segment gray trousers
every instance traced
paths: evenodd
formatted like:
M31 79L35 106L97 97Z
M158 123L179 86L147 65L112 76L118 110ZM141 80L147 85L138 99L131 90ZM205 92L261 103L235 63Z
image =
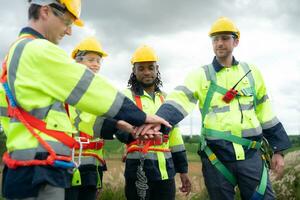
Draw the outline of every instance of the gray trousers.
M64 188L56 187L52 186L48 184L41 186L41 189L40 189L37 197L28 198L16 199L6 199L9 200L64 200L65 196L65 190Z
M260 182L262 172L263 162L259 151L251 158L246 160L229 162L222 162L227 168L236 177L242 200L248 200L251 198ZM235 191L233 186L224 176L219 170L212 165L208 158L202 158L202 170L206 187L208 191L211 200L234 200ZM270 181L268 176L268 182L264 197L264 200L275 200Z

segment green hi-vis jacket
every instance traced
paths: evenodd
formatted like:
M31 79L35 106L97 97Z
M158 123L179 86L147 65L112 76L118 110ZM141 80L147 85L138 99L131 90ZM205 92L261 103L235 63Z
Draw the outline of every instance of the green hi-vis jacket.
M222 101L223 94L215 91L212 95L210 104L202 124L202 131L213 130L253 140L261 140L262 136L266 137L275 152L283 150L289 147L290 143L286 133L282 125L274 114L271 108L271 104L267 94L265 85L261 74L257 68L251 65L247 65L251 71L251 75L254 81L254 89L250 89L251 85L249 78L249 73L235 88L239 93L239 97L234 99L229 103ZM172 124L176 124L191 112L198 103L199 111L203 113L205 100L207 97L208 91L212 82L211 77L212 73L215 77L215 83L227 90L231 89L246 73L241 64L233 58L232 66L226 68L220 65L215 58L212 64L197 68L189 73L185 79L184 84L176 87L174 91L168 95L167 99L156 114L164 118ZM252 155L257 150L248 148L219 138L205 137L206 141L209 146L217 155L220 160L242 160Z
M29 113L42 120L47 124L47 129L63 131L69 134L76 133L76 129L73 127L64 107L64 102L85 112L98 116L104 116L116 119L122 119L136 126L142 125L145 121L146 115L141 111L127 98L114 87L103 77L95 74L83 65L77 63L68 56L66 52L56 45L43 38L43 36L31 28L26 27L22 30L21 35L28 34L34 35L37 39L24 38L17 40L11 47L8 54L7 66L9 87L18 105ZM4 124L7 140L6 145L12 159L25 160L33 159L38 152L45 152L45 149L41 146L33 135L28 131L24 125L14 118L8 120L5 116L0 119ZM55 139L41 132L37 131L43 139L47 141L58 154L63 155L71 155L71 149ZM2 90L1 93L1 110L7 106Z
M187 173L188 169L188 165L185 148L182 137L179 130L178 126L175 126L170 133L168 142L161 145L156 145L151 147L158 148L169 148L172 152L149 151L145 156L144 170L149 181L172 179L176 173ZM124 93L127 97L132 99L135 103L135 95L139 96L142 104L142 108L145 113L150 114L154 114L163 102L161 96L163 96L162 92L156 91L153 98L145 91L140 87L139 90L134 93L129 89L125 90ZM136 179L136 174L137 168L140 162L141 153L136 151L127 154L126 161L125 174L125 178L130 179ZM128 144L134 141L131 134L124 132L118 131L116 135L119 140L124 143Z

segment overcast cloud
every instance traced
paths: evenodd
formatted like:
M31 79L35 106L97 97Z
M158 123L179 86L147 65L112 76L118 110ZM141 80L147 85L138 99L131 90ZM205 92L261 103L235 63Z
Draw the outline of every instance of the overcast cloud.
M90 35L94 35L98 38L109 55L104 61L101 73L107 77L120 89L125 88L131 71L130 60L132 54L137 47L142 44L147 44L153 47L160 58L159 62L165 90L168 92L182 81L187 72L194 68L211 62L213 55L210 39L207 34L212 23L220 16L226 16L235 21L241 32L240 44L235 50L234 54L237 59L255 64L263 74L276 114L290 134L300 134L300 109L299 105L300 99L299 91L300 79L300 60L299 51L300 41L299 37L300 33L299 19L300 15L300 1L296 0L283 1L277 0L235 0L231 1L221 0L212 0L208 1L192 0L187 1L175 0L83 0L82 17L86 24L84 29L73 27L73 35L64 39L60 46L68 52L83 38ZM16 37L21 27L26 26L27 22L27 0L9 0L1 5L0 31L1 35L0 42L0 60L3 58L10 44ZM185 134L191 133L189 126L193 122L193 133L198 135L200 121L199 112L193 112L193 118L188 118L181 124Z

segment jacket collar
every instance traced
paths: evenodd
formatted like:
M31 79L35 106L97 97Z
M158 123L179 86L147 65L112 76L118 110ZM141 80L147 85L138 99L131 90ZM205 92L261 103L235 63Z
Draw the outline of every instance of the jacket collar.
M224 68L224 66L220 64L216 58L215 56L212 62L212 64L216 72L218 72ZM237 65L240 63L235 59L234 55L232 61L232 67L233 65Z
M40 39L46 39L44 36L32 28L30 27L24 27L21 31L19 35L20 36L24 34L28 34L32 35L37 38Z

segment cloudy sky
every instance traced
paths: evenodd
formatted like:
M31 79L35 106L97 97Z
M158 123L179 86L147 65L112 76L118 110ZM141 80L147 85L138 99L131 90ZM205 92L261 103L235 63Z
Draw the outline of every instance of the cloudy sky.
M260 69L264 76L269 95L272 99L273 107L278 117L283 123L289 134L300 134L300 57L299 53L300 41L300 28L299 24L300 12L300 0L283 1L279 0L233 0L229 1L223 0L191 0L187 1L175 0L82 0L82 17L86 25L82 29L74 27L72 36L64 38L60 46L68 52L82 39L87 36L93 35L98 38L109 55L104 61L101 73L109 79L120 89L125 87L131 71L130 58L136 48L142 44L150 45L155 49L159 57L160 70L164 84L164 90L168 92L182 82L187 72L194 68L211 62L214 56L211 46L211 42L207 34L212 23L220 16L226 16L235 21L241 32L240 44L235 50L234 55L239 60L254 64ZM27 22L27 10L28 6L26 0L11 0L1 4L0 11L1 15L0 22L0 59L2 60L9 45L16 37L21 27L26 26ZM199 112L193 112L191 116L181 123L184 134L198 134L200 121ZM192 131L189 124L193 124Z

